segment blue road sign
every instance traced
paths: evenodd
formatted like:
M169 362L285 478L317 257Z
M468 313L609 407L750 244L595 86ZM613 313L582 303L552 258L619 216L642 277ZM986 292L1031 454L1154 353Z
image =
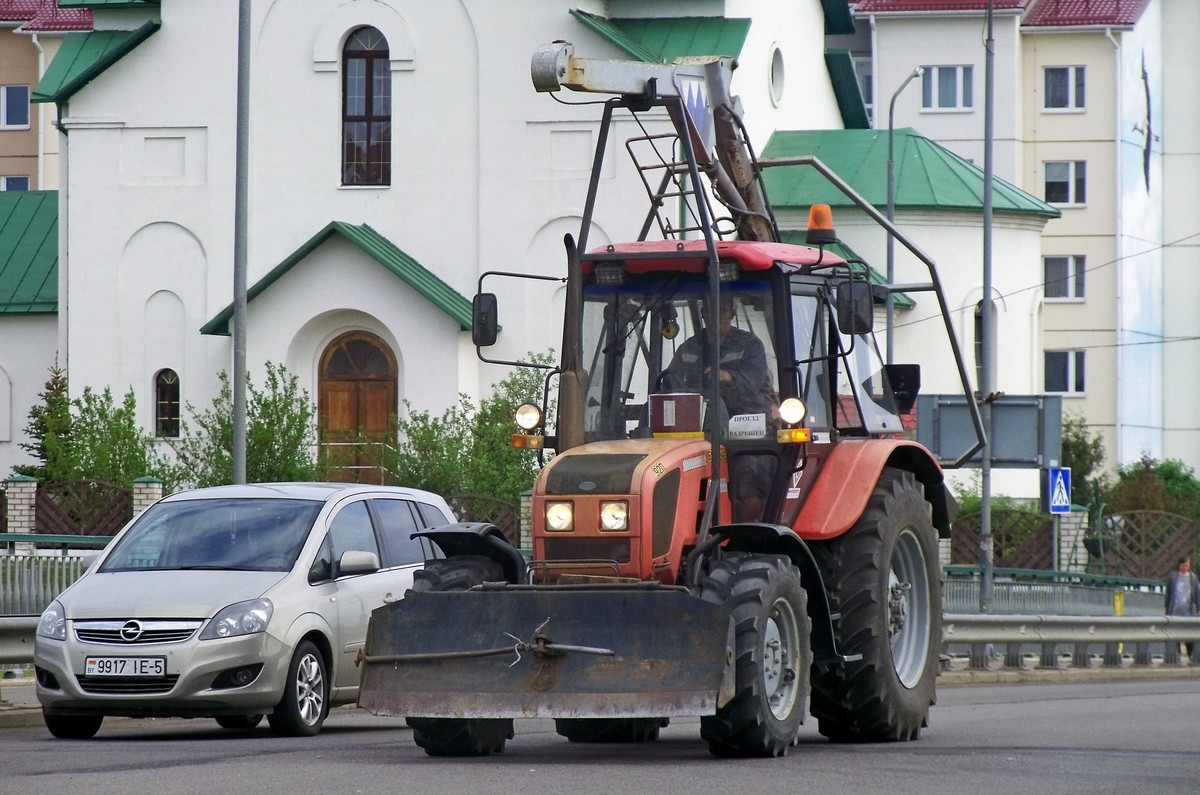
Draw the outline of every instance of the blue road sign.
M1055 467L1048 469L1048 482L1049 510L1051 514L1065 514L1070 512L1071 504L1071 469L1067 467Z

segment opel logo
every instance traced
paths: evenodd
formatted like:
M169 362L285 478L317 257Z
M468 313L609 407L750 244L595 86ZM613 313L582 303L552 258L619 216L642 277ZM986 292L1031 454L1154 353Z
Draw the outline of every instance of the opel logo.
M140 622L136 620L129 620L120 628L120 635L123 641L131 643L136 642L141 636L143 632L143 628Z

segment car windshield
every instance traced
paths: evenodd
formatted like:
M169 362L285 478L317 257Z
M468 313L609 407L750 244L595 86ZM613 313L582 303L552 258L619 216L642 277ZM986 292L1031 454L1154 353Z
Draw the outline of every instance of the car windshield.
M194 569L284 571L291 569L322 505L319 501L291 499L243 499L231 498L165 502L151 506L116 544L98 570L104 572L151 570L189 570Z

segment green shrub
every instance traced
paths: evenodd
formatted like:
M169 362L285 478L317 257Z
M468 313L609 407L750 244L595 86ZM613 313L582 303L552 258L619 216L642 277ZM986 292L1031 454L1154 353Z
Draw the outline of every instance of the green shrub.
M265 386L261 389L255 388L252 377L247 376L246 427L246 478L248 482L278 482L315 480L320 477L313 454L316 410L307 392L299 387L296 376L288 374L285 367L267 361ZM186 408L192 422L182 421L180 438L172 444L181 470L179 479L188 486L203 487L232 483L233 477L233 395L229 376L223 370L219 375L221 386L209 409L198 411L189 403Z
M79 399L68 399L66 373L55 365L41 395L43 401L31 409L26 432L33 441L21 444L23 448L35 454L41 462L37 465L16 467L15 471L43 482L85 480L105 481L130 490L136 479L150 475L162 479L166 488L175 484L175 468L159 450L156 438L140 428L136 420L136 397L131 389L117 405L110 387L98 392L87 386Z

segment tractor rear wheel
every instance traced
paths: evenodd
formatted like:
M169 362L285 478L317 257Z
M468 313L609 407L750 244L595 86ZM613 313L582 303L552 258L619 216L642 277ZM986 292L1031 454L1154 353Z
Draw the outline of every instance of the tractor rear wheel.
M471 718L465 719L408 717L405 722L413 729L414 742L432 756L485 756L503 752L506 741L514 736L512 719ZM413 590L419 592L466 590L485 581L502 581L506 580L501 564L483 556L456 556L451 558L428 561L424 568L414 572Z
M783 756L796 738L805 715L812 655L806 592L802 586L798 569L785 556L734 554L716 562L700 588L704 600L730 606L735 636L735 694L714 716L701 718L701 734L713 754L722 757Z
M845 535L825 543L811 545L829 593L832 611L841 617L834 625L838 652L862 658L839 665L817 667L813 673L811 713L818 719L819 732L836 742L914 741L927 722L929 707L934 701L940 639L942 607L936 535L922 488L911 472L885 467L859 520Z
M587 743L633 743L652 742L657 740L661 728L667 725L668 718L600 718L596 719L555 719L555 725L557 733L572 742Z

